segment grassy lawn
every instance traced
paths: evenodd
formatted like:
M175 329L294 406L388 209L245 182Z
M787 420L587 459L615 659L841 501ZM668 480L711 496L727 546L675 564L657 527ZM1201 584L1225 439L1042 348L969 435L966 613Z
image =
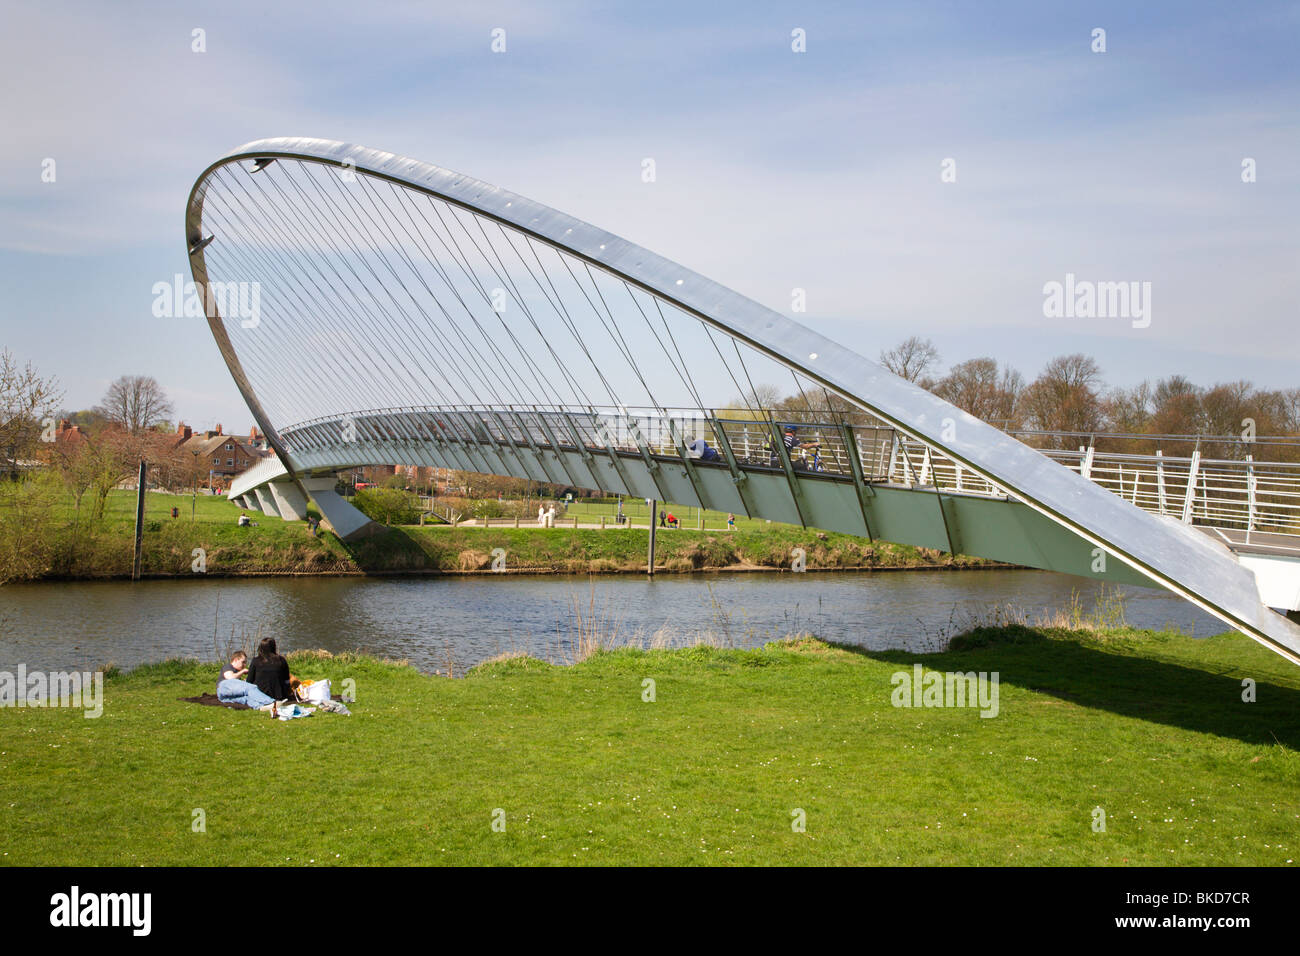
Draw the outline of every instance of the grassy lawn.
M357 569L343 545L332 535L311 536L304 522L289 522L257 512L248 512L256 525L245 529L236 525L241 510L223 497L178 495L146 492L142 569L145 575L190 575L197 547L205 550L207 573L326 572ZM53 576L94 577L130 575L132 563L136 492L118 490L109 494L103 517L92 522L84 513L76 523L70 501L61 504L59 515L63 525L52 531L57 544L50 571ZM173 507L179 511L179 517L170 516Z
M552 571L571 573L645 571L649 532L643 528L571 529L453 527L432 525L395 527L380 536L349 545L357 563L371 571L430 569L465 571L489 569L494 549L504 549L507 570ZM656 536L656 568L671 572L744 567L791 568L795 548L803 549L807 569L925 567L990 567L993 562L928 549L878 542L843 534L774 523L761 528L733 531L660 530Z
M661 502L658 507L661 512L674 514L680 521L682 529L700 529L701 519L705 530L725 530L727 526L727 513L687 506ZM576 516L581 523L596 523L604 516L608 524L613 525L618 511L618 504L578 499L564 507L563 519L571 519ZM641 498L629 498L624 501L623 512L633 524L643 527L649 522L649 509ZM757 518L750 518L735 512L736 530L760 530L774 526L793 527Z
M574 528L405 526L384 529L376 536L346 544L327 531L313 538L304 522L293 522L252 511L252 527L237 526L240 509L223 497L174 495L150 491L146 496L142 565L145 576L191 576L197 547L204 550L207 574L463 572L489 570L494 549L505 548L507 571L594 573L644 570L648 539L646 528ZM738 531L696 531L683 516L684 529L658 531L655 565L666 572L755 567L790 568L795 547L804 550L807 569L992 566L989 561L887 543L778 523L744 522ZM41 532L50 555L39 578L93 578L130 576L132 562L135 492L115 490L108 498L102 519L77 516L67 498Z
M351 657L294 656L295 674L355 679L358 699L349 718L325 714L280 724L265 716L177 702L211 687L215 666L172 662L109 677L101 719L68 709L0 710L0 862L11 864L747 864L1287 864L1295 859L1300 810L1300 672L1242 636L1191 638L1129 631L1076 632L1016 628L972 631L942 655L862 654L807 639L752 650L602 651L567 669L521 658L483 664L463 680L424 675L404 665ZM892 707L891 675L916 663L939 670L1000 672L999 715L988 720L973 709ZM1241 678L1257 680L1258 703L1242 702ZM1092 830L1096 806L1106 811L1106 832ZM196 808L206 814L206 833L191 831ZM806 832L791 829L795 810L806 813ZM646 678L655 680L655 701L642 701ZM505 832L491 828L496 810L504 811Z

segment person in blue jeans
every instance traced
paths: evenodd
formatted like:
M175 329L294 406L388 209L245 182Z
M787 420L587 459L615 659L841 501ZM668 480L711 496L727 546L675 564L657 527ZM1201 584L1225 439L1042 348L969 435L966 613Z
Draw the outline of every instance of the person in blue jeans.
M232 657L230 662L221 669L217 685L217 695L219 700L226 703L239 703L255 709L270 713L275 716L277 702L254 684L241 678L248 672L246 652L238 651Z

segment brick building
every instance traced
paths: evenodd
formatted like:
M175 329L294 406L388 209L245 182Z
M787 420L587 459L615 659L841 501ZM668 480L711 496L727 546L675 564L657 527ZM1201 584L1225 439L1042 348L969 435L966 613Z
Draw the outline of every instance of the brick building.
M248 436L225 435L221 424L217 424L214 429L201 432L195 432L181 421L178 425L175 448L178 452L191 454L195 457L200 484L212 486L228 486L230 478L244 471L269 454L265 449L265 441L254 426ZM209 476L207 481L202 476L205 472Z

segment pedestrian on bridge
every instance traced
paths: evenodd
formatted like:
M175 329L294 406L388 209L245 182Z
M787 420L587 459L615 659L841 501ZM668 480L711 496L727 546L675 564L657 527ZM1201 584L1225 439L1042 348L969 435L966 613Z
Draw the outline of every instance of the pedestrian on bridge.
M789 423L784 429L783 442L791 459L792 466L801 470L808 470L808 465L805 457L796 457L794 453L798 450L813 449L815 453L820 447L820 443L815 441L801 442L797 434L798 426Z

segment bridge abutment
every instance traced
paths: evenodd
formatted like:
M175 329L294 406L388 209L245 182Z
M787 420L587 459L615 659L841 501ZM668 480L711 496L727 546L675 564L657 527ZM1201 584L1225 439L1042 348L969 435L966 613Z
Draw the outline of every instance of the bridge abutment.
M265 514L269 516L279 516L279 512L275 505L272 495L264 487L253 488L253 493L257 500L259 509Z
M375 523L364 514L341 497L334 489L338 479L332 476L301 478L302 485L339 537L344 540L364 536L372 530Z
M280 515L285 520L299 521L306 519L307 502L306 498L296 485L291 482L277 482L267 484Z

